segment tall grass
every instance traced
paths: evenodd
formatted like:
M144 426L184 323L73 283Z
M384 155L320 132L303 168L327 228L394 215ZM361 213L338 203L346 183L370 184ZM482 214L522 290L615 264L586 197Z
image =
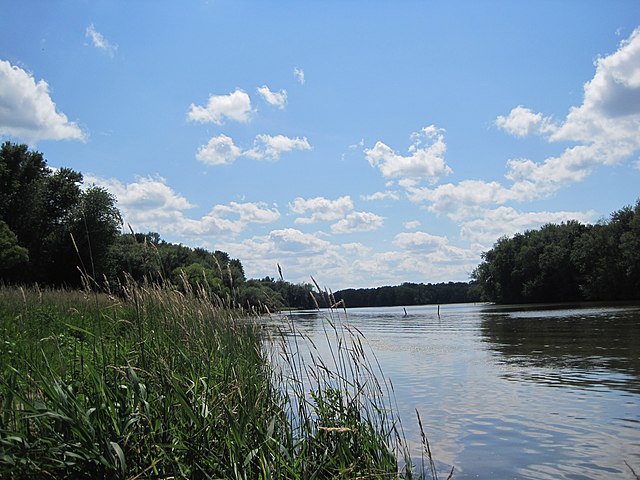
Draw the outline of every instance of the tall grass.
M295 331L295 324L276 341L268 337L256 321L250 321L203 291L181 293L173 288L131 283L122 287L119 297L90 288L77 291L0 288L0 478L103 478L126 479L158 478L301 479L348 478L412 478L414 474L398 418L393 413L393 391L380 374L377 363L369 361L363 336L338 317L337 310L329 310L324 327L329 348L329 360Z

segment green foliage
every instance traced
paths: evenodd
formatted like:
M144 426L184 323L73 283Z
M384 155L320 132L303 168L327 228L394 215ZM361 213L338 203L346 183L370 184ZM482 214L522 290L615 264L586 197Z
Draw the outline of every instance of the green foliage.
M28 262L28 252L26 248L22 247L17 244L17 238L4 221L0 220L0 271L9 271Z
M333 315L327 319L327 340L331 344L333 364L316 355L306 364L301 351L285 347L282 355L273 350L279 345L262 336L256 324L231 317L228 309L216 306L210 299L156 287L127 284L120 299L94 292L0 289L0 444L0 477L10 479L53 478L186 478L273 479L386 478L412 478L411 462L390 408L389 388L379 383L375 366L366 359L361 334L342 326ZM407 467L400 473L397 455L402 455ZM294 329L286 335L300 336ZM273 361L278 358L285 358L284 364Z
M348 289L335 292L334 296L337 301L343 301L346 306L351 307L402 306L447 303L459 303L477 301L479 298L466 282L453 282L434 284L419 284L406 282L398 286L388 286L364 289Z
M26 250L29 260L19 269L2 269L2 279L9 282L37 282L50 285L80 285L79 266L96 279L106 273L106 253L118 233L121 221L119 212L115 206L115 198L100 187L90 187L83 192L80 187L83 177L79 172L66 168L61 168L53 171L47 167L45 159L40 152L30 151L27 146L5 142L0 149L0 218L15 235L17 242L16 246Z
M312 293L313 287L309 284L293 284L282 279L276 280L268 276L259 280L254 279L246 281L240 290L240 303L244 306L248 306L258 308L265 307L271 312L285 308L310 309L314 308Z
M490 251L483 253L483 261L474 272L473 276L487 300L505 303L550 302L585 300L615 300L640 298L640 199L634 208L626 207L612 214L610 220L596 225L583 225L576 221L572 221L558 225L548 224L539 229L499 239Z
M199 292L208 297L212 297L220 299L225 299L229 297L230 292L228 288L224 286L221 277L213 269L205 267L198 263L193 263L185 267L179 267L174 270L172 278L174 284L184 291Z

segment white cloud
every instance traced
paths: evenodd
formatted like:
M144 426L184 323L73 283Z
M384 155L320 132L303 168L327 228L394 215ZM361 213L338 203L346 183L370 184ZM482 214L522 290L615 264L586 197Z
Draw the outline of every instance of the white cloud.
M393 242L394 244L403 249L408 250L435 251L441 248L447 244L447 240L446 237L432 235L424 232L419 231L417 232L407 233L405 232L397 234Z
M196 159L208 165L227 165L232 163L241 156L257 159L271 160L274 161L279 159L281 154L287 152L294 150L308 150L312 148L306 137L302 138L290 138L283 135L279 135L273 136L261 134L256 136L254 140L254 145L252 149L243 150L234 143L233 139L223 134L212 137L206 145L202 145L198 150L196 154Z
M165 227L178 223L184 219L184 211L195 207L187 199L173 190L162 177L138 177L135 182L125 184L116 179L104 179L89 174L85 176L85 183L92 183L104 187L117 197L118 207L121 211L126 222L132 225L135 230L142 231L147 230L164 231Z
M583 102L580 106L571 108L564 122L550 136L550 141L569 141L579 143L565 149L560 155L548 158L543 163L536 163L530 160L512 160L508 162L507 178L514 182L512 190L518 195L529 196L535 191L539 197L553 192L565 184L579 182L589 175L594 167L601 165L613 165L629 157L640 148L640 53L640 29L636 29L628 39L622 42L615 53L597 60L594 78L585 84Z
M241 149L235 145L232 139L223 134L212 138L211 138L207 144L200 147L196 155L196 158L206 164L211 165L223 165L233 163L242 153Z
M306 137L300 138L292 138L282 135L271 136L264 134L260 134L255 137L254 146L251 150L245 151L243 155L258 159L277 160L283 152L288 152L294 150L309 150L312 148Z
M459 218L469 216L479 205L496 204L501 204L513 199L512 192L497 182L487 182L479 180L465 180L455 184L444 184L432 189L428 188L407 187L407 192L410 200L416 203L429 202L428 210L439 214L446 213L453 218Z
M224 123L225 118L245 123L250 121L252 111L250 98L248 94L240 89L236 89L235 91L227 95L210 95L207 105L203 107L192 103L187 115L188 120L195 122L204 123L211 122L220 125Z
M294 282L310 282L310 276L314 277L322 287L326 286L333 290L354 287L377 287L381 285L396 285L406 281L425 282L436 282L460 279L466 280L480 260L480 250L464 249L449 245L444 237L433 237L430 244L426 237L412 242L400 236L398 250L375 252L364 244L332 242L320 237L320 233L304 233L295 229L273 230L269 235L254 237L240 242L216 243L216 247L228 252L234 257L241 258L248 276L258 278L277 275L277 264L281 265L285 279ZM404 241L409 248L403 248Z
M368 195L361 195L361 199L366 201L381 200L387 200L385 199L394 200L399 200L399 196L397 192L389 191L383 192L376 192L372 194Z
M296 229L287 228L285 229L272 231L269 235L269 239L275 250L295 255L302 255L317 254L323 252L329 244L329 242L318 238L312 234L304 233Z
M262 96L265 101L271 105L279 108L280 109L284 109L287 101L287 91L283 89L278 92L273 92L265 85L257 89L258 93Z
M405 178L397 182L407 190L410 201L429 203L428 209L437 213L446 213L453 219L469 218L482 213L484 207L491 205L503 205L510 201L528 201L549 196L567 184L580 182L588 176L595 167L613 165L629 158L640 149L640 50L640 29L636 29L628 39L622 42L616 52L597 60L595 76L585 84L583 101L580 106L571 108L565 120L558 125L552 125L550 119L523 107L515 107L507 117L498 117L497 124L508 132L523 136L530 133L549 133L548 141L567 141L575 143L554 156L550 156L540 163L524 158L510 159L507 163L506 179L511 185L504 185L494 181L466 180L456 184L441 185L436 188L420 188L415 181Z
M157 231L164 235L177 235L185 239L193 239L205 236L234 236L244 231L251 224L264 224L274 222L280 218L280 214L276 207L270 208L264 203L244 203L232 202L227 205L216 205L205 215L199 218L188 218L184 212L195 207L186 198L172 189L163 177L142 177L131 183L125 184L115 179L103 179L90 175L85 175L86 182L102 186L115 195L118 201L118 207L122 212L125 222L130 224L136 231Z
M382 227L384 223L384 218L371 212L351 212L342 219L330 226L333 233L345 233L360 232L376 230Z
M99 32L95 28L93 24L90 24L86 29L85 36L91 39L93 46L105 52L111 56L115 54L119 46L110 42Z
M36 142L40 140L86 140L86 134L79 128L75 122L70 122L65 114L56 110L56 106L49 94L49 86L43 79L36 83L33 76L22 69L12 65L7 61L0 60L0 134L19 138L29 142Z
M310 213L310 215L305 217L299 217L295 219L295 224L309 224L321 221L332 221L342 219L347 213L353 209L353 202L350 196L343 196L334 200L330 200L323 197L318 197L307 199L299 197L289 204L289 208L294 214L303 215Z
M274 222L280 218L280 214L277 208L269 208L266 203L262 202L252 203L251 202L245 203L232 202L228 205L217 205L212 209L212 213L219 217L230 215L237 215L240 222L244 224L255 223L270 223Z
M413 229L418 228L421 224L421 222L417 220L413 220L415 221L408 221L403 223L404 228L409 229Z
M372 282L363 271L355 269L356 259L365 258L372 253L370 249L358 243L345 243L335 244L321 238L316 234L305 233L295 229L287 228L279 230L275 230L264 236L257 236L240 242L226 243L218 243L216 247L228 252L234 257L241 258L248 276L259 278L278 275L277 264L281 265L285 280L297 283L301 282L310 283L312 275L324 287L326 278L331 278L332 282L328 287L334 289L345 288L364 281ZM365 278L355 278L355 274Z
M294 67L293 72L294 76L300 85L304 85L305 83L305 74L303 70L302 69L298 67Z
M534 133L540 134L551 133L557 128L552 122L549 117L544 117L539 113L535 113L529 109L522 106L519 106L512 109L507 117L502 116L498 116L495 122L497 126L509 133L518 137L524 137Z
M486 250L499 238L506 235L511 236L518 232L522 233L528 230L536 229L548 223L558 223L576 220L582 223L592 223L596 218L596 211L582 212L577 211L571 212L567 211L551 212L547 211L537 212L523 212L510 207L503 206L498 208L484 210L475 218L461 223L461 237L472 242L481 243Z
M583 103L580 107L575 107L571 109L565 123L555 135L555 139L591 142L595 136L599 137L605 134L614 134L614 139L619 139L620 135L625 136L635 127L637 133L638 119L640 112L640 27L633 32L629 38L621 43L619 49L611 55L599 58L596 63L596 72L592 80L585 84ZM616 135L617 128L624 130Z
M387 178L409 178L415 180L427 180L434 183L442 176L452 172L451 168L446 165L444 157L446 150L443 130L431 125L411 135L414 142L410 147L408 156L401 156L379 140L372 149L364 149L365 156L371 166L378 167L383 176Z

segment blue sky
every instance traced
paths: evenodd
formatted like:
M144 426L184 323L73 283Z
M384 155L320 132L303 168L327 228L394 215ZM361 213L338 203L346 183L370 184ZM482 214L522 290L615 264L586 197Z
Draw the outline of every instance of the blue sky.
M71 167L84 173L86 182L103 186L116 195L121 213L136 232L157 231L167 241L225 251L242 261L248 277L277 276L277 263L291 282L309 281L310 276L329 288L366 287L413 282L464 281L498 237L570 219L593 223L640 198L640 16L637 1L438 1L374 2L354 1L301 2L195 1L3 1L0 22L0 139L23 142L43 152L51 167Z

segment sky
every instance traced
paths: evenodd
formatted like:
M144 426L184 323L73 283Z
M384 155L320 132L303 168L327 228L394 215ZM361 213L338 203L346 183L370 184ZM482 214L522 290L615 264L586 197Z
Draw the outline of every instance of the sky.
M158 232L165 241L223 251L241 260L248 278L278 277L279 264L286 280L296 283L314 280L332 290L402 284L465 281L499 237L570 220L593 224L640 198L640 13L637 0L428 1L208 1L0 0L0 42L0 141L22 142L43 153L50 167L70 167L84 174L85 185L99 185L114 194L128 230Z

